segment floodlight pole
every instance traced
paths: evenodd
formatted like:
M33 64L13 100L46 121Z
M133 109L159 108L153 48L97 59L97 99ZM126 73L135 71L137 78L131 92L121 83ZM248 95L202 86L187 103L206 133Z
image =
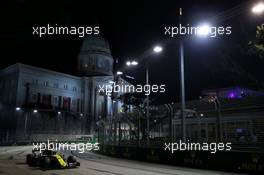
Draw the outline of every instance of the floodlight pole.
M146 100L147 100L146 103L147 103L146 106L146 113L147 127L147 145L149 145L149 139L150 129L149 124L150 126L149 120L149 116L150 118L149 113L149 95L147 95ZM148 61L146 61L146 85L149 85L149 68Z
M181 89L180 87L181 93L181 121L182 137L182 141L185 142L186 142L186 130L185 113L185 89L184 72L184 50L183 39L181 36L180 41L179 53L180 59L180 79ZM182 13L182 8L180 8L179 13L179 23L181 23Z

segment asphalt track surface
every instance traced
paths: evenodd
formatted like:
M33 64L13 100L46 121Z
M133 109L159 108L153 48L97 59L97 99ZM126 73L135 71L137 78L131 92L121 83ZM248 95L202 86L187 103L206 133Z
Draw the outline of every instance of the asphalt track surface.
M8 147L0 147L0 175L230 175L235 173L222 172L216 171L195 169L182 167L164 165L142 162L135 161L109 157L92 153L91 152L79 154L76 152L63 152L66 154L72 154L77 156L77 160L81 163L80 167L73 169L66 169L48 170L44 171L36 167L29 167L25 162L26 154L31 153L32 146L12 146Z

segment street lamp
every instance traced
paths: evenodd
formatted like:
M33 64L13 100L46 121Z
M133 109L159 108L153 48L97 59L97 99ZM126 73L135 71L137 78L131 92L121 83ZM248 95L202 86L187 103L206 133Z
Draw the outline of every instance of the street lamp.
M133 61L132 60L131 65L135 66L139 64L138 63L137 61Z
M182 137L182 141L185 142L186 142L186 131L185 110L186 106L185 95L185 77L184 72L185 74L184 67L184 47L183 38L180 38L179 50L180 64L180 84L181 102L181 123ZM198 29L195 34L198 36L205 37L206 37L210 34L211 30L210 25L206 24L203 24L198 26ZM179 22L181 25L182 17L182 8L180 8L179 11Z
M181 123L182 137L184 143L186 140L186 132L185 113L185 82L184 77L185 79L184 72L184 47L183 40L184 39L180 38L179 50L180 64L180 82L181 88L180 86L181 94ZM198 29L195 34L198 36L202 37L206 37L211 33L211 29L210 25L206 24L204 24L199 26L198 25ZM264 3L262 2L261 2L257 4L252 8L252 12L255 14L262 14L264 11ZM215 102L219 104L218 109L219 110L218 113L219 113L218 122L221 122L220 115L220 102L216 97ZM181 24L182 12L182 8L180 8L179 11L179 24ZM220 140L222 139L221 136L221 126L219 126L218 133L219 131Z
M181 102L181 123L182 137L182 141L185 142L186 142L186 130L185 113L185 88L184 71L184 49L183 40L184 39L180 38L179 50L180 64L180 84ZM179 11L179 22L181 25L182 13L182 8L180 8Z
M116 71L118 72L115 74L120 75L122 75L124 73L120 71Z
M261 2L259 3L254 6L253 5L252 12L255 14L260 14L264 12L264 3Z
M201 37L207 37L210 33L211 28L210 25L206 24L201 24L203 25L198 26L197 33L195 34Z
M146 100L147 105L146 109L147 109L146 114L147 118L146 116L147 120L147 133L149 136L149 129L150 131L149 122L149 95L147 95ZM146 85L149 85L149 69L148 60L146 60ZM157 45L158 46L154 46L152 50L154 54L155 53L157 54L163 51L163 48L161 46ZM138 62L136 61L127 61L126 64L128 66L134 66L138 65ZM147 142L149 139L149 137L147 137Z
M164 51L162 50L164 49L160 46L155 46L153 49L154 52L157 53Z
M134 60L132 61L127 61L126 64L128 66L134 66L138 65L138 62Z

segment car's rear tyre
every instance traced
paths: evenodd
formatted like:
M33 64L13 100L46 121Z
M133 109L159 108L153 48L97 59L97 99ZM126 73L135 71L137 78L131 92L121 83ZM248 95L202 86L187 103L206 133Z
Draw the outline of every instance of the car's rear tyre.
M71 155L71 156L68 157L67 160L68 163L75 163L77 161L75 157Z
M44 169L49 169L50 168L51 160L49 157L43 157L40 164L40 167Z

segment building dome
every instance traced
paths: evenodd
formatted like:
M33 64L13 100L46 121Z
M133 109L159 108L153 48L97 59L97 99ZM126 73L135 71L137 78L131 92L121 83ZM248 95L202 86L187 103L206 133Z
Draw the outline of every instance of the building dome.
M113 75L113 60L109 46L109 44L106 39L100 36L91 36L87 38L86 38L83 43L78 57L78 68L81 75L86 76L98 76Z

